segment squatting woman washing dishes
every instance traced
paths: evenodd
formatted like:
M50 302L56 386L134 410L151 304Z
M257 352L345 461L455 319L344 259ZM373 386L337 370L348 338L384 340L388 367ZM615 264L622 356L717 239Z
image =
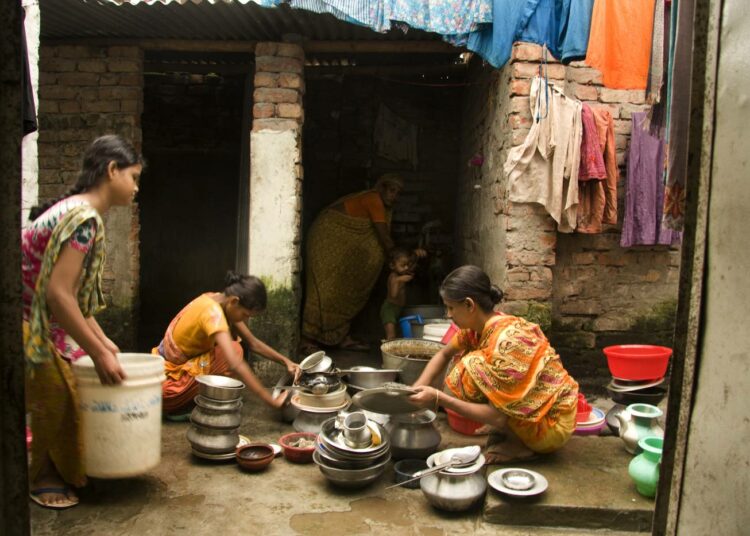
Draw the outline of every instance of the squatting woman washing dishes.
M496 312L493 307L502 300L502 292L479 267L467 265L452 271L441 284L440 292L449 317L461 329L447 345L434 355L414 385L418 391L411 400L424 408L435 408L440 405L496 429L489 437L485 455L488 463L505 463L533 458L539 453L549 453L562 447L570 438L575 428L578 385L562 366L560 358L538 326L521 318ZM447 389L453 396L428 385L451 363L445 382Z
M242 346L235 340L238 336L248 343L250 350L284 366L289 374L296 376L300 369L297 365L253 335L245 323L248 319L261 313L266 308L267 296L265 285L256 277L228 272L223 292L211 292L203 294L192 301L181 310L170 323L160 344L151 351L165 358L165 371L167 378L163 385L163 410L168 416L183 414L191 408L194 397L199 393L199 385L195 378L201 375L233 375L245 383L253 393L270 406L280 408L286 400L286 391L273 398L254 374L244 359Z

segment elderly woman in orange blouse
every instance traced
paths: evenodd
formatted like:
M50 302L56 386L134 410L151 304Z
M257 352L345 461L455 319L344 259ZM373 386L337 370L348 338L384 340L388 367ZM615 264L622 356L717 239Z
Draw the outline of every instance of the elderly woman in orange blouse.
M315 350L317 344L356 350L367 350L366 346L350 338L349 333L351 320L365 305L378 278L388 254L394 246L390 233L391 210L403 187L402 179L394 172L380 176L373 189L353 194L338 200L321 212L314 221L307 236L305 269L306 273L306 287L303 314L301 350L307 353ZM423 256L425 252L418 250L416 255Z
M460 329L449 344L436 353L414 385L418 392L410 398L422 407L436 408L441 405L466 417L483 423L495 429L488 439L487 463L505 463L533 458L539 453L547 453L561 448L569 439L575 429L578 385L562 366L559 357L537 325L518 317L495 312L493 307L502 300L502 292L479 267L467 265L454 270L444 279L440 290L448 315ZM435 389L429 385L450 364L445 384L450 394Z

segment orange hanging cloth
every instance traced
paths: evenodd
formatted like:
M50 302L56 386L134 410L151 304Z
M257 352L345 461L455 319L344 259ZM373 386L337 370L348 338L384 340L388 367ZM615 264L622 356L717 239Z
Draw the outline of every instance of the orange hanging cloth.
M651 51L655 0L595 0L593 11L587 54L585 64L601 71L603 76L603 85L608 88L621 89L646 89Z

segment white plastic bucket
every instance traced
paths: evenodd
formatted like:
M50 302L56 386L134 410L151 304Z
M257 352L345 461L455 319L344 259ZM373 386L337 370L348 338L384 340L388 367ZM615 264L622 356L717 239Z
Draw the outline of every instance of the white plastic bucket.
M128 379L116 386L102 385L90 357L85 356L74 362L72 368L79 393L81 414L81 429L84 452L84 466L88 476L103 478L119 478L135 476L149 471L160 463L161 450L162 384L165 378L163 358L151 354L124 353L117 356Z

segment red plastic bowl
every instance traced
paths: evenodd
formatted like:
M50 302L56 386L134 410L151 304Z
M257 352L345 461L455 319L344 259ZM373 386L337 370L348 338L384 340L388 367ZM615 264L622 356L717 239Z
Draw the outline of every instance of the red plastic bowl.
M296 463L309 463L313 461L312 457L315 450L315 445L303 448L291 446L290 444L301 438L314 441L318 435L314 433L302 432L295 432L284 435L277 441L281 446L285 457L288 461Z
M667 347L651 345L633 345L618 345L605 347L603 350L608 360L608 366L612 375L617 378L628 380L642 380L659 379L665 376L669 359L673 350Z
M457 432L466 435L474 435L477 429L481 427L482 423L466 418L452 410L445 408L448 423L451 428Z

